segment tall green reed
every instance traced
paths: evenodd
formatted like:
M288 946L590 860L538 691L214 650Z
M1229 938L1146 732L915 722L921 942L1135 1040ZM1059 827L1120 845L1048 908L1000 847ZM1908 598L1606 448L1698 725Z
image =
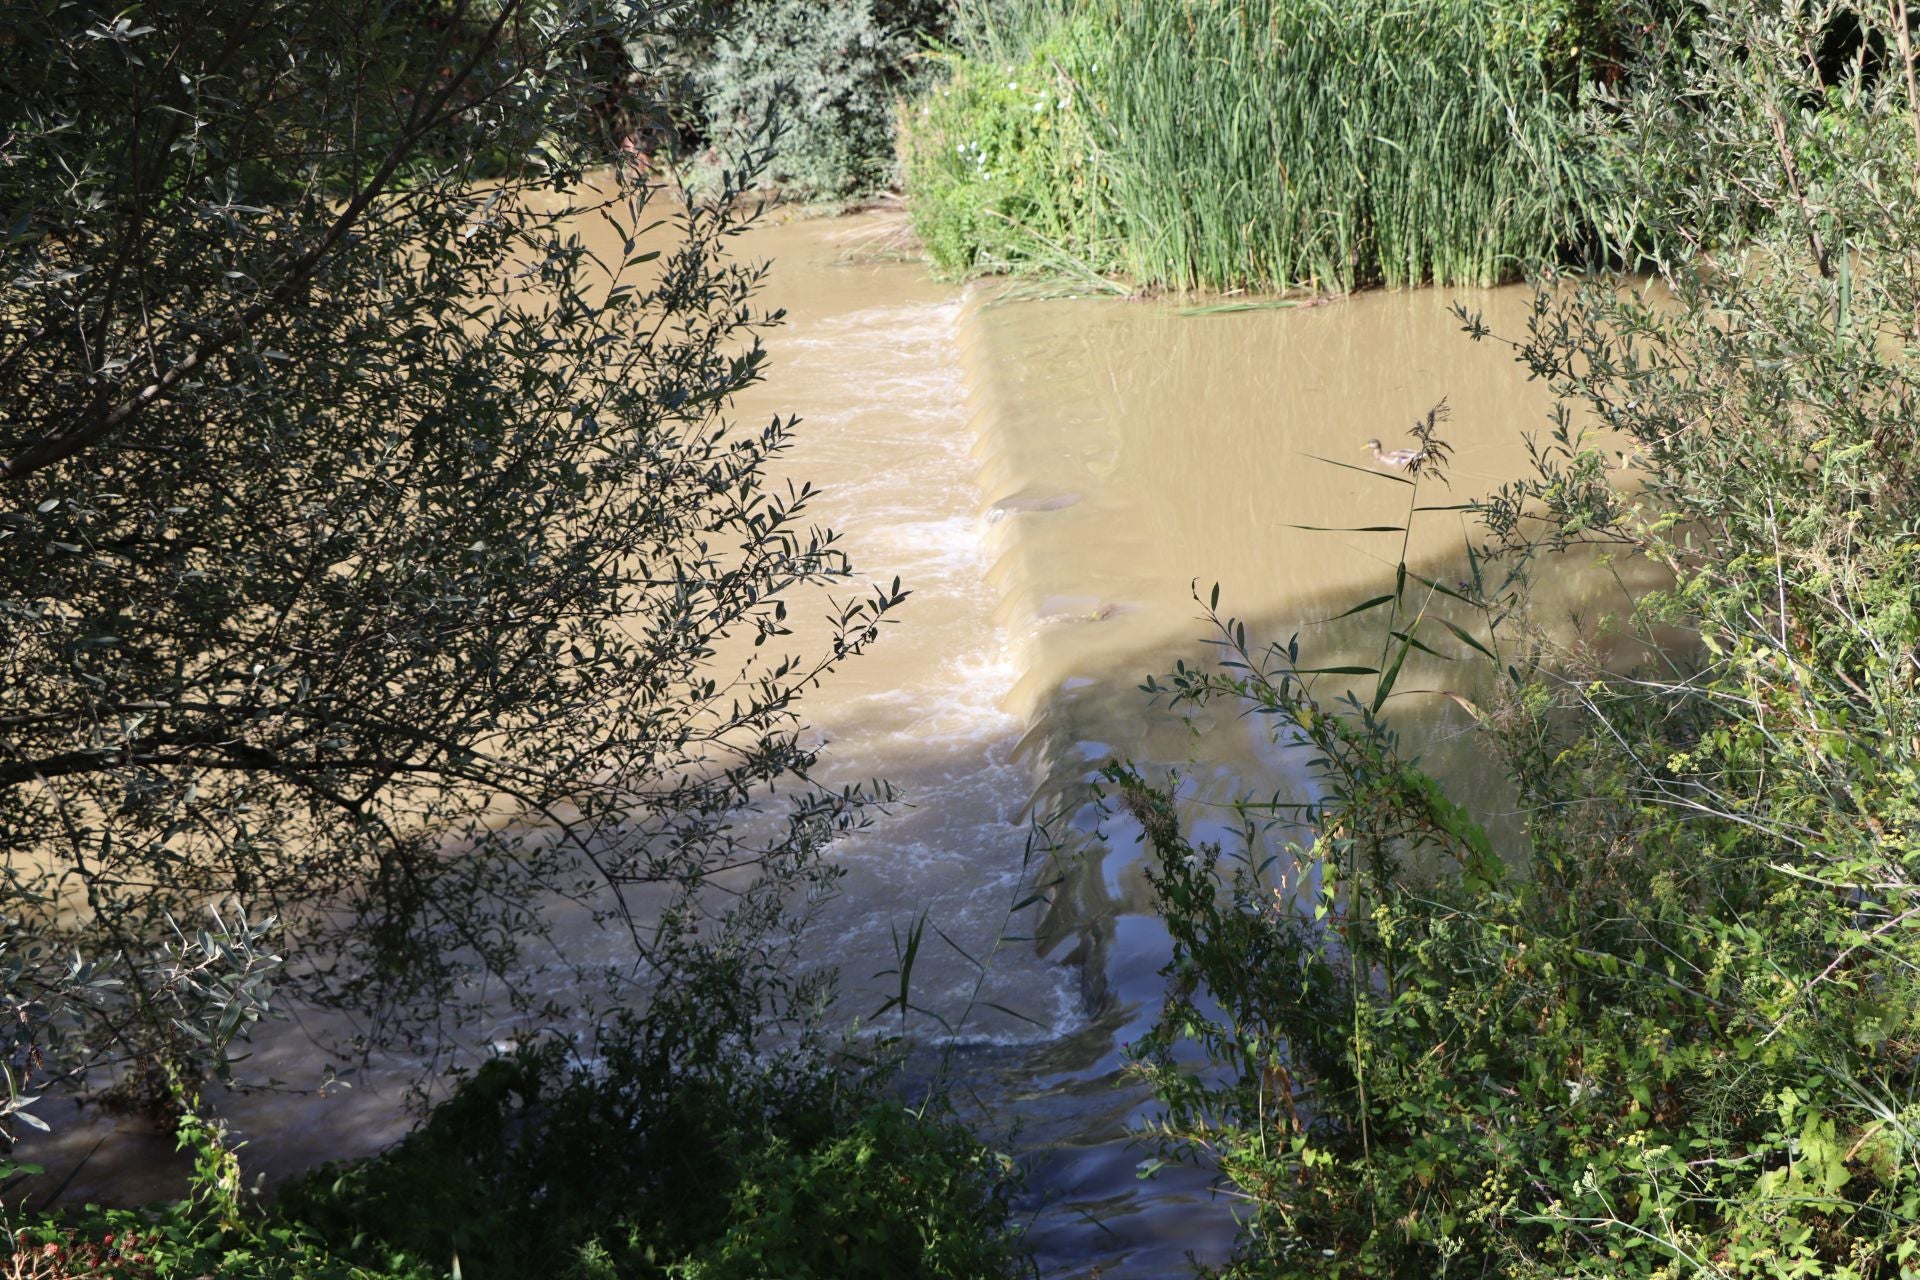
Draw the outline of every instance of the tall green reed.
M956 74L1012 84L1045 79L1061 92L1047 109L1070 116L1076 127L1032 135L1034 148L1081 148L1082 157L1037 156L1003 148L1001 170L1032 179L1065 174L1084 185L1068 199L1082 242L1051 246L1144 286L1189 289L1305 286L1343 291L1368 285L1483 285L1515 277L1528 259L1550 256L1581 238L1587 170L1565 143L1571 105L1565 76L1543 43L1517 35L1506 6L1461 0L1192 0L1187 3L1121 3L1117 0L1015 0L975 14ZM954 205L977 199L1000 220L1020 221L1021 208L985 185L926 183L927 169L909 164L909 187L951 225ZM1044 264L1022 256L1020 238L997 229L993 249L968 259L965 245L936 246L936 260L949 269L1031 269ZM949 151L1005 128L950 110L937 122Z

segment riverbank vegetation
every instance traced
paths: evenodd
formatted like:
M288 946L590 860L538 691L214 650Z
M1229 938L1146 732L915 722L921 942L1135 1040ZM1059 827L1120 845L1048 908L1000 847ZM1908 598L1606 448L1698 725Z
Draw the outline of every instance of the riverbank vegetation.
M608 1026L591 1068L557 1040L488 1062L399 1144L371 1160L319 1168L279 1190L274 1204L264 1208L244 1179L243 1151L189 1111L179 1133L196 1166L189 1196L166 1205L14 1215L5 1222L0 1267L13 1280L156 1280L217 1275L245 1280L442 1280L450 1274L511 1280L754 1280L770 1276L817 1280L983 1280L1030 1275L1010 1221L1008 1160L979 1143L935 1100L903 1105L890 1079L817 1052L787 1050L756 1061L715 1044L686 1048L714 1019L703 1009L685 1026L653 1014Z
M984 7L945 60L950 75L903 114L903 169L915 225L935 265L951 275L1025 271L1087 279L1118 274L1136 287L1221 290L1245 287L1345 291L1369 285L1488 284L1517 278L1527 263L1589 248L1608 213L1606 193L1574 126L1581 84L1618 69L1613 57L1621 26L1616 7L1529 0L1387 4L1294 0L1122 5L1066 0L1031 0Z
M923 88L932 70L922 53L949 35L952 9L944 0L860 0L823 5L806 0L713 0L658 39L658 51L678 73L677 128L668 150L690 180L708 186L729 158L761 142L770 122L774 125L755 182L787 199L816 202L854 199L887 190L895 184L894 116L897 102Z
M761 492L764 468L788 446L790 421L737 432L724 415L730 397L758 379L769 317L751 305L763 271L723 252L748 219L729 200L700 206L585 173L618 146L599 47L648 12L521 0L454 19L339 27L321 7L290 0L269 23L250 2L121 24L83 6L7 10L0 55L34 126L11 134L0 203L20 211L7 247L4 423L5 756L0 758L0 854L11 880L10 926L51 949L131 959L197 925L209 900L269 904L285 948L271 963L312 1003L365 1018L383 1044L433 1037L482 1010L532 946L569 970L576 1013L631 1004L625 978L571 954L550 925L556 913L612 927L647 974L679 977L717 947L762 945L832 872L821 853L874 796L812 787L792 705L798 690L864 649L896 591L852 591L817 653L783 652L787 592L854 581L830 531L806 526L809 491ZM15 1020L51 1066L134 1059L120 1086L166 1096L169 1076L220 1068L222 1054L180 1028L204 1004L223 1034L259 1012L261 963L208 941L211 970L164 987L131 964L53 1017ZM746 865L762 872L722 902L703 892L712 878ZM66 966L42 950L44 984L71 983ZM156 113L183 78L204 96Z
M1680 47L1671 29L1651 30L1641 80L1589 118L1597 146L1663 247L1657 291L1608 278L1546 280L1516 354L1557 392L1564 419L1539 448L1539 473L1475 505L1487 531L1463 581L1427 580L1403 565L1393 592L1360 608L1382 618L1382 658L1349 698L1293 644L1266 646L1223 619L1218 667L1178 671L1162 691L1178 703L1237 700L1316 758L1321 790L1301 813L1251 810L1240 847L1194 847L1166 798L1131 770L1110 772L1115 798L1142 822L1156 855L1155 887L1176 942L1167 1008L1136 1060L1163 1100L1167 1153L1211 1162L1247 1207L1242 1249L1227 1275L1908 1278L1920 1273L1920 591L1913 540L1920 525L1920 273L1920 92L1904 9L1714 1ZM1491 694L1459 695L1519 790L1529 847L1502 850L1401 751L1389 724L1401 665L1416 647L1484 665ZM1566 547L1657 563L1672 585L1620 604L1649 656L1629 666L1555 648L1527 620L1530 578ZM1445 460L1430 452L1406 489L1410 520ZM1606 445L1631 457L1635 487L1605 468ZM1301 835L1282 851L1266 843L1273 819ZM1306 885L1299 907L1278 886Z

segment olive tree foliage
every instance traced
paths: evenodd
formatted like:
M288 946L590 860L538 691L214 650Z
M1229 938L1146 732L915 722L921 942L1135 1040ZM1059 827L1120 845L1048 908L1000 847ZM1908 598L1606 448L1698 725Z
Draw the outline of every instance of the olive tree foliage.
M782 919L828 877L823 845L862 817L870 791L815 788L794 696L868 641L898 591L857 584L831 533L808 524L809 488L768 478L794 423L732 424L728 399L760 376L768 314L753 302L765 270L722 252L751 214L669 200L603 164L655 106L629 53L688 6L618 0L179 0L121 8L79 0L30 0L0 9L0 563L0 851L12 938L126 961L114 990L39 1023L61 1063L164 1059L195 1042L142 957L208 902L234 897L281 922L277 943L302 999L355 1012L373 1041L426 1035L475 1000L547 1002L516 979L536 952L547 991L600 994L669 978L701 955L766 956ZM800 587L837 603L806 654L789 637L785 597ZM566 944L586 918L618 931L591 963ZM223 972L259 968L212 938Z
M229 1046L269 1012L274 978L284 960L269 949L277 922L270 918L254 922L232 904L213 904L202 927L190 932L169 919L170 934L134 963L148 1013L166 1017L179 1037L200 1047L214 1069L230 1080ZM81 1011L99 1012L126 983L115 973L122 965L90 961L76 951L56 952L44 942L24 937L11 920L0 934L0 1074L0 1133L12 1137L20 1126L46 1131L51 1127L31 1110L42 1098L29 1088L44 1084L49 1071L46 1023L55 1017L70 1026ZM168 1062L149 1059L136 1062L129 1078L135 1087L168 1088ZM16 1166L0 1160L0 1171L13 1172Z

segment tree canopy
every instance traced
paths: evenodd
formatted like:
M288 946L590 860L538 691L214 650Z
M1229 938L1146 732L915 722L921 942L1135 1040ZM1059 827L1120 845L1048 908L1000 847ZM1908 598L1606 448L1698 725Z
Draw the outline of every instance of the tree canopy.
M12 937L74 944L90 956L148 954L169 916L230 895L277 919L306 997L372 1013L379 1035L418 1029L477 991L462 974L507 975L562 901L624 924L635 951L601 973L626 978L728 934L693 930L714 873L754 865L774 873L727 899L726 919L765 926L835 831L857 820L863 796L811 788L791 701L798 689L862 646L896 591L851 590L813 655L789 651L785 593L851 574L830 533L807 525L805 487L773 488L763 469L788 444L791 420L738 429L723 415L730 396L759 377L760 269L721 252L750 215L727 201L654 213L648 188L605 163L657 109L641 58L649 35L690 7L628 0L222 0L118 6L39 0L0 11L0 221L0 838ZM132 1046L150 1060L180 1046L164 991L138 969L69 1027L69 1062ZM618 254L592 253L578 231L604 219ZM643 911L626 894L636 885L662 885Z

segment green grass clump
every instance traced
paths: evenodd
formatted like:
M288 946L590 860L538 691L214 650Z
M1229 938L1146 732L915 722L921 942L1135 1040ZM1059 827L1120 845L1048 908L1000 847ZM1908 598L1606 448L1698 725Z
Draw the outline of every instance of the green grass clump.
M952 80L923 99L903 122L904 169L918 227L937 266L949 272L1057 270L1062 259L1150 286L1190 289L1305 286L1343 291L1368 285L1487 284L1515 277L1526 259L1551 255L1580 237L1584 176L1565 148L1579 56L1543 4L1488 5L1469 1L1205 0L1179 5L1059 0L1026 8L951 58Z

